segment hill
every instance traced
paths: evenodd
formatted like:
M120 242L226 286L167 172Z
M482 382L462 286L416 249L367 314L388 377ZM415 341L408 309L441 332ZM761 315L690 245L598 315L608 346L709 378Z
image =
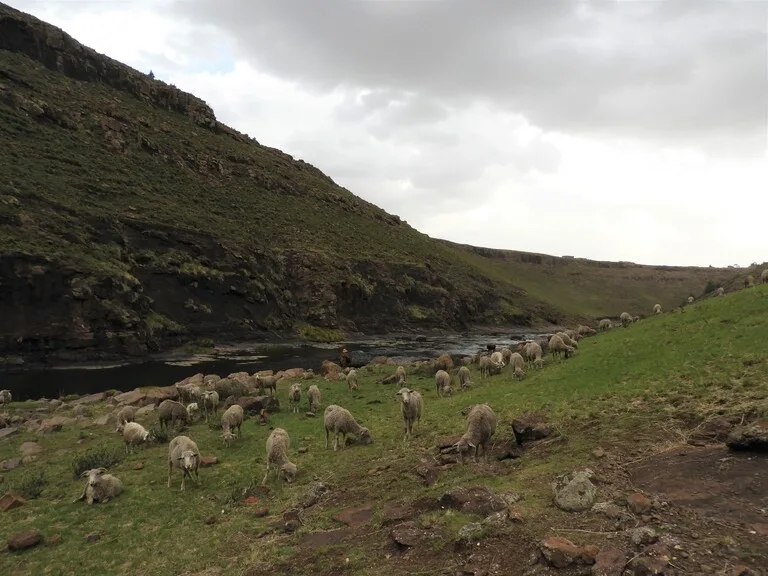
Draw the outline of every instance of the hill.
M509 370L484 380L472 364L473 389L437 398L432 371L408 366L408 384L424 396L424 412L409 443L405 443L393 387L375 383L393 371L393 365L361 368L359 391L349 391L343 383L314 378L323 393L321 406L342 403L372 432L373 444L351 446L337 452L326 450L322 419L283 411L271 414L270 426L258 426L255 416L245 421L243 436L225 449L215 424L194 423L183 432L196 440L204 456L217 456L218 464L200 469L200 486L188 481L185 493L179 492L180 474L175 472L167 489L166 439L127 456L114 429L115 399L86 398L59 406L48 401L12 403L9 416L28 420L0 443L0 459L5 464L25 452L37 455L4 473L4 486L31 497L23 506L4 512L0 540L26 530L39 530L47 544L24 552L0 554L0 572L10 574L68 573L217 574L255 575L276 573L374 575L444 573L533 575L529 562L549 537L567 538L573 545L555 540L564 576L587 573L580 563L613 557L614 575L626 564L633 574L757 574L767 564L765 504L768 493L768 455L727 449L722 440L768 416L768 358L766 354L768 285L713 299L582 340L577 355L562 362L546 357L543 370L530 369L524 381L513 381ZM460 410L477 403L489 403L499 418L489 460L462 465L436 448L454 442L466 424ZM259 488L265 469L264 442L272 427L287 429L292 439L288 455L300 470L295 483ZM554 504L551 483L556 477L587 466L594 473L596 509L566 512ZM105 465L126 485L123 493L107 504L70 503L83 489L84 479L73 479L73 465ZM516 445L511 422L537 411L541 439ZM157 417L151 410L136 419L154 429ZM60 417L61 430L34 419ZM279 383L278 399L286 398L287 384ZM301 508L301 523L291 523ZM318 480L328 491L316 490Z
M55 359L136 356L188 342L208 345L220 339L265 339L296 335L307 339L338 340L353 334L432 329L459 330L488 326L543 326L618 315L625 309L641 315L657 301L669 309L711 281L720 283L737 275L728 269L642 267L470 248L433 239L339 186L316 168L218 122L212 109L202 100L85 47L59 29L0 3L0 229L0 356Z

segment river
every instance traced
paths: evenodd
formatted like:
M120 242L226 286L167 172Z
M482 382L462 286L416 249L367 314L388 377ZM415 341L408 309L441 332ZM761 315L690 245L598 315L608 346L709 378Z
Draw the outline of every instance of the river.
M15 401L44 398L52 399L72 394L84 395L112 389L127 391L142 386L168 386L198 372L223 376L240 371L253 372L266 369L279 370L297 367L318 370L323 360L338 361L341 349L345 347L351 352L359 351L371 356L389 356L399 363L434 358L445 352L455 357L470 355L486 349L486 344L495 344L500 347L514 345L520 340L538 336L539 334L519 333L515 335L495 336L482 335L431 337L376 338L364 341L327 344L246 344L218 347L209 354L199 355L166 354L153 357L144 361L119 364L82 364L41 368L9 367L0 370L0 389L9 389Z

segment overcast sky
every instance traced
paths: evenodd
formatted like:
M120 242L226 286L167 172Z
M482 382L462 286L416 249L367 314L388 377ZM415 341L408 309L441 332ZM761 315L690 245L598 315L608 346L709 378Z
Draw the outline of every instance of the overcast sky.
M63 28L82 43L205 99L213 108L219 120L267 144L312 163L355 194L399 216L430 236L482 246L652 264L741 265L768 260L768 163L765 156L768 125L768 3L733 0L584 1L532 0L180 0L48 1L10 0L11 5Z

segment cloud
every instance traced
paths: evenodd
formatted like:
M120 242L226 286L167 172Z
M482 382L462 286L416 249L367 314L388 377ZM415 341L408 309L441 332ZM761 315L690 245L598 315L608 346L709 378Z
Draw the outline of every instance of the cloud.
M83 43L206 99L222 122L318 167L352 192L396 214L426 234L472 245L656 264L725 265L766 260L768 245L756 215L768 212L768 169L765 156L768 61L766 43L767 10L764 3L726 0L596 1L462 1L262 0L255 2L228 0L135 0L129 3L64 1L46 3L18 0L13 5L61 27Z

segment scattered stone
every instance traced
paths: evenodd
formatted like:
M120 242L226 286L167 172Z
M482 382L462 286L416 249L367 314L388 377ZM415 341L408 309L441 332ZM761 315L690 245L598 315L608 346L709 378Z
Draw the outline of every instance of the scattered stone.
M42 535L37 529L31 529L11 535L8 540L8 549L12 551L17 551L26 549L38 545L42 540Z
M745 450L768 451L768 421L764 421L742 426L738 426L733 429L728 436L726 442L727 446L734 450Z
M368 524L373 518L373 511L371 506L364 506L362 507L350 508L343 510L332 517L333 519L346 525L353 529Z
M98 542L101 538L101 534L96 532L92 533L91 533L86 536L86 541L89 543L93 543Z
M144 468L144 464L142 462L138 462L133 466L134 470L141 470Z
M728 576L759 576L757 572L744 565L736 565L729 571Z
M590 509L593 505L598 491L590 479L595 476L590 469L585 469L571 474L558 477L552 484L555 503L557 507L565 511L576 512Z
M21 444L20 449L22 456L31 456L39 454L43 451L43 447L39 443L35 442L25 442Z
M38 457L35 455L29 455L28 456L24 456L21 460L22 464L26 464L31 463L37 460Z
M212 525L216 523L217 519L215 515L210 515L205 518L204 518L203 522L207 525Z
M632 574L634 576L664 576L666 573L667 562L661 559L643 556L633 559L631 564Z
M104 415L94 419L93 424L97 426L105 426L109 424L111 417L111 415Z
M214 456L202 456L200 462L200 466L206 468L204 467L209 467L214 465L218 463L218 458Z
M6 438L18 433L18 428L12 427L8 427L0 429L0 439Z
M602 548L596 556L595 563L592 569L593 576L621 576L626 563L626 554L618 549L612 548Z
M493 513L488 516L483 520L483 524L494 527L502 527L506 525L509 521L509 511L510 510L506 509L501 511Z
M56 416L49 419L44 419L40 424L36 432L38 434L47 434L60 431L64 425L75 423L75 418L69 418L61 416Z
M442 437L437 439L435 445L442 453L454 451L454 445L458 442L461 437L461 433L457 435L454 435Z
M309 508L318 502L324 494L328 492L328 487L324 484L320 482L315 482L310 487L301 504L302 508Z
M640 493L633 493L627 500L628 507L634 514L644 514L651 510L652 504L650 500L644 495Z
M140 417L151 413L155 411L156 405L154 404L148 404L146 405L141 407L136 410L136 417Z
M47 544L50 546L57 546L61 543L63 539L61 535L60 534L56 534L47 539Z
M541 542L540 547L541 552L547 562L552 566L556 568L565 568L577 562L581 555L582 549L567 539L560 537L550 537Z
M468 542L481 539L483 537L484 531L482 524L475 522L464 525L459 531L458 536L458 541Z
M77 404L74 409L74 413L76 417L90 417L92 414L92 412L88 406L81 404Z
M265 507L261 507L254 510L253 515L257 518L263 518L269 515L269 509Z
M591 509L592 513L599 513L610 519L615 520L620 523L632 521L632 517L626 510L611 502L601 502L593 505Z
M310 411L306 412L305 411L305 416L311 418L315 418L316 416L317 415L313 412L308 412Z
M600 551L599 547L592 545L587 545L582 548L580 558L582 563L589 565L595 564L598 555Z
M659 539L654 529L643 526L644 527L639 527L632 530L630 536L632 543L639 546L649 545L654 543Z
M525 442L530 442L540 440L549 437L553 432L552 428L547 422L545 416L539 413L526 413L513 420L512 425L513 431L518 445L522 445Z
M299 508L291 508L286 510L283 514L283 521L285 525L284 527L286 531L291 532L295 531L303 522L303 510Z
M705 564L701 564L699 567L699 571L703 574L712 574L716 571L715 570L712 566Z
M105 398L105 393L100 392L98 393L90 394L77 399L71 401L70 404L74 406L93 404L99 402L103 401ZM62 403L59 400L58 406ZM52 399L51 403L55 402Z
M409 516L411 511L408 507L398 502L388 502L384 504L382 512L383 517L382 524L387 524L396 522L400 522L407 519Z
M474 487L472 488L456 488L442 495L439 500L439 504L447 508L452 508L466 513L470 513L485 517L495 512L506 509L508 505L514 503L514 495L501 496L494 493L484 487Z
M21 463L21 458L14 458L3 460L0 464L0 470L7 471L12 470L18 467Z
M129 405L137 405L146 398L146 394L138 389L120 394L119 394L114 397L118 404Z
M438 477L438 471L436 468L424 465L423 465L416 468L416 473L421 476L426 486L431 486L437 481Z
M0 511L7 511L21 506L27 503L25 499L10 492L9 492L0 497Z
M299 453L303 454L308 452L308 448L304 446L298 448L298 453Z
M397 525L391 530L390 535L391 539L397 544L403 547L414 547L425 542L434 536L430 531L418 528L413 521L409 521Z
M592 452L593 457L597 459L601 459L606 456L606 452L600 447L596 447Z

